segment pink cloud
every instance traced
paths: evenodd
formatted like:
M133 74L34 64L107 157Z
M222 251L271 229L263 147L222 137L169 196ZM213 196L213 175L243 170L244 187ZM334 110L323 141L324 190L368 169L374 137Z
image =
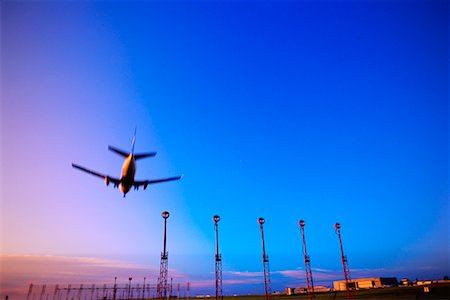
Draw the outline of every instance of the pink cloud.
M297 278L301 277L305 275L305 272L302 270L281 270L283 271L278 271L274 272L274 274L278 274L282 275L286 277L290 277Z
M245 277L258 277L263 276L263 273L261 272L253 272L243 271L245 272L237 271L225 271L224 274L228 274L232 276Z
M45 284L58 284L61 286L70 284L77 285L87 283L92 286L92 284L102 284L107 283L114 284L114 277L118 277L118 283L127 283L130 275L140 282L145 276L147 279L147 283L155 283L159 274L159 270L152 269L148 267L128 262L115 260L110 260L91 257L74 257L43 255L28 255L0 254L0 267L1 295L3 299L7 294L12 298L21 298L26 294L31 283L37 288Z

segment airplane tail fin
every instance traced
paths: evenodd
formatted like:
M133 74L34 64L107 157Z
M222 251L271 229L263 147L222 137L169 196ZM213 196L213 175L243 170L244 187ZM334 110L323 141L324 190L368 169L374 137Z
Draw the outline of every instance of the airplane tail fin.
M135 159L136 160L147 157L155 156L156 154L156 152L150 152L146 153L134 154L134 149L136 136L136 132L137 128L135 128L134 137L133 135L132 144L132 153Z
M142 158L154 156L156 155L156 152L151 152L136 154L134 154L134 150L136 134L136 128L135 131L132 141L132 150L131 154L133 154L135 160ZM126 158L127 157L128 157L130 153L127 152L112 146L108 146L108 149Z
M136 132L137 128L135 126L135 130L134 135L132 139L132 149L131 153L134 154L135 141L136 137Z

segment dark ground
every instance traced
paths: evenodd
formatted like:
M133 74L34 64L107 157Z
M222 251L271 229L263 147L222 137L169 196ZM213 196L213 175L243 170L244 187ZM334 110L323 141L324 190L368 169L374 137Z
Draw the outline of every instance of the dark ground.
M450 286L449 282L444 284L434 284L423 286L389 288L383 288L355 291L355 300L362 299L371 299L394 300L400 299L403 300L414 300L418 299L429 300L450 300ZM347 300L347 292L330 292L326 293L316 293L316 300ZM273 295L272 300L308 300L308 295L294 295L290 296L282 295ZM224 297L224 300L231 300L235 299L246 300L264 300L264 295L258 296L246 296ZM424 287L428 287L429 292L425 292ZM215 299L214 296L208 299Z

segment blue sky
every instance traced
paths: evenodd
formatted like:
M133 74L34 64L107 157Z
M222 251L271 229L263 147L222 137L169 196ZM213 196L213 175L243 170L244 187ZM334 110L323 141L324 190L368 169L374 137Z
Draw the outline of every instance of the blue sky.
M305 219L308 248L312 267L341 279L339 244L332 224L341 222L344 246L351 269L375 276L443 277L449 272L448 139L448 5L445 1L279 1L170 1L82 1L2 1L1 6L1 93L1 170L2 254L7 255L54 255L60 257L91 257L132 262L152 270L158 269L162 240L162 210L169 210L169 265L186 281L213 280L214 231L212 215L221 215L220 234L225 280L248 278L253 274L255 283L223 286L225 293L262 291L258 217L265 217L266 246L274 276L274 289L283 289L288 283L302 285L305 277L275 277L303 269L298 219ZM123 160L106 149L109 144L129 150L134 127L137 127L136 152L157 151L157 156L138 162L137 178L147 179L184 174L182 181L152 186L145 191L130 192L124 200L118 191L98 180L69 167L74 162L117 177ZM212 283L198 289L212 290Z

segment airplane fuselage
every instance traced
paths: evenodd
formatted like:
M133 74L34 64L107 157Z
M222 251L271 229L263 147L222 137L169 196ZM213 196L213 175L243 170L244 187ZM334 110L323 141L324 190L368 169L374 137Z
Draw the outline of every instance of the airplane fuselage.
M129 154L127 158L126 158L122 167L121 176L121 182L119 186L121 192L125 195L131 188L133 186L136 169L136 165L135 160L133 154Z

